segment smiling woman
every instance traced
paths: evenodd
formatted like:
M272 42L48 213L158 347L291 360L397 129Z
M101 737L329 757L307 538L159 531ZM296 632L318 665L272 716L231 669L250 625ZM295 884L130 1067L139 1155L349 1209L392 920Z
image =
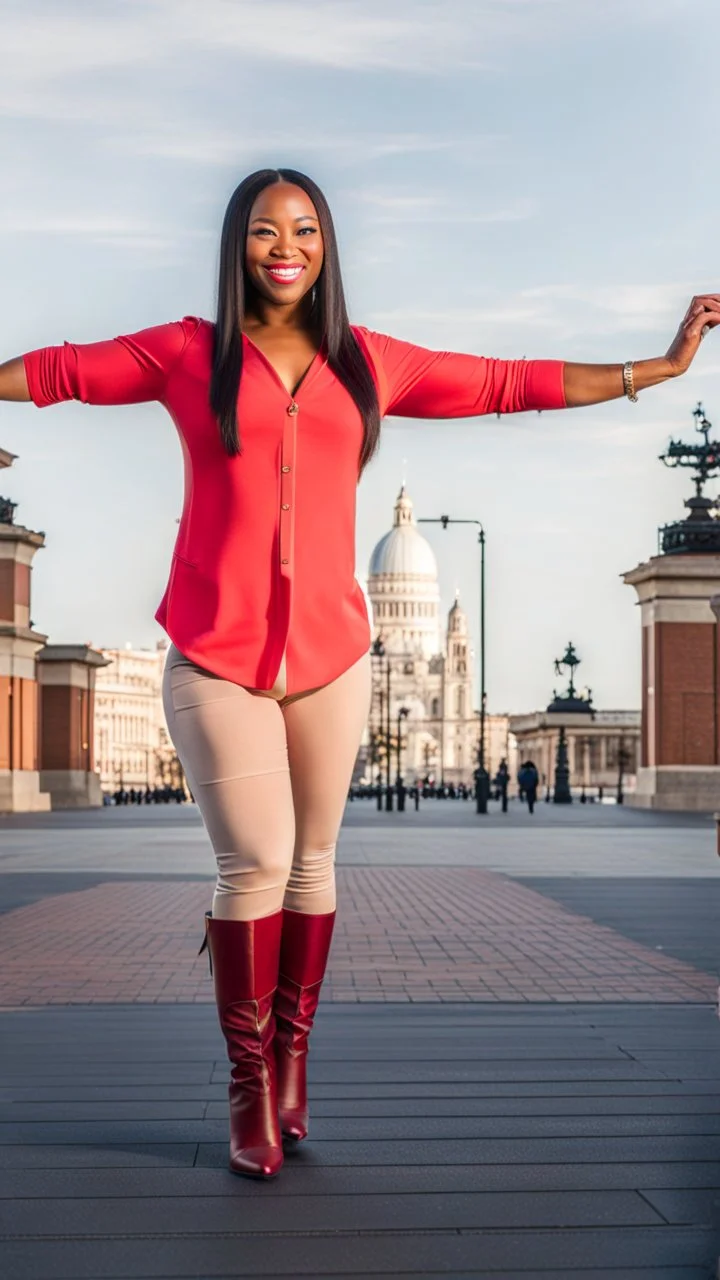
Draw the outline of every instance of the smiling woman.
M335 847L352 770L370 702L370 627L363 592L355 577L355 509L357 480L378 446L383 416L443 419L569 407L629 396L686 370L706 329L720 323L720 297L715 293L693 299L669 351L658 359L611 365L572 364L558 360L500 360L479 355L426 349L348 321L333 221L324 194L299 171L263 169L244 178L230 199L222 229L216 322L192 316L105 341L40 348L0 365L0 399L33 401L38 408L73 398L92 404L129 404L158 399L168 410L181 438L186 471L185 500L167 586L156 616L172 640L162 692L168 725L217 856L218 877L205 932L220 1018L232 1066L230 1089L230 1168L239 1173L272 1178L283 1163L282 1138L302 1139L307 1133L306 1055L335 920Z

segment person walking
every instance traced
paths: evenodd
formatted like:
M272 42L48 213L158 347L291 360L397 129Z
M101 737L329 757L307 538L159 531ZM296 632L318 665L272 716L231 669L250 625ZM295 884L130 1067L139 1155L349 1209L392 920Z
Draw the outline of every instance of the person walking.
M539 782L539 773L533 761L529 760L524 762L520 769L518 776L518 781L521 791L522 797L527 801L529 813L533 815L537 797L537 793Z
M496 789L496 798L500 798L502 812L507 813L508 807L509 768L506 759L502 758L494 781Z
M284 1162L283 1141L301 1141L309 1131L305 1067L336 916L335 848L352 771L370 705L370 623L354 564L356 486L378 446L384 416L445 419L577 407L622 398L673 378L688 369L705 330L720 323L720 294L694 297L667 353L657 358L619 364L587 364L548 359L498 359L462 352L431 350L348 321L334 222L325 195L312 179L295 169L264 169L245 176L230 198L222 226L215 321L193 315L92 343L65 343L31 350L0 365L0 400L31 401L40 409L73 398L95 406L161 402L180 436L185 470L184 502L166 588L155 615L171 641L163 678L163 699L170 733L217 858L217 879L204 936L229 1060L230 1167L235 1174L274 1178Z

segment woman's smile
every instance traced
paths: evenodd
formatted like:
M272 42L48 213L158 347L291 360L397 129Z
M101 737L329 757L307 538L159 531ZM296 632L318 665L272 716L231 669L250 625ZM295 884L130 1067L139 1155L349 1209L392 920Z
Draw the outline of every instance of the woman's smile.
M264 269L270 278L277 283L284 284L292 283L299 279L306 268L301 264L289 266L282 266L278 264L265 265Z

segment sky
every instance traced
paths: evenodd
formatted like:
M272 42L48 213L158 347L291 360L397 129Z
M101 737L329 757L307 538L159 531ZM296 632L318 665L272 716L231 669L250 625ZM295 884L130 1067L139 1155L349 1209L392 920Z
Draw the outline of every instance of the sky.
M0 0L0 360L49 344L100 340L193 314L214 316L219 232L227 200L242 177L260 167L292 167L308 173L326 193L337 229L350 321L434 349L494 356L613 362L664 355L694 293L720 291L717 239L720 6L710 0L217 0ZM391 524L393 502L404 477L417 515L481 519L487 538L487 685L490 710L523 712L545 706L558 683L552 664L572 639L583 661L577 677L603 709L640 706L639 609L621 574L657 552L657 526L682 516L690 482L657 461L671 435L692 436L696 401L720 427L720 331L709 335L688 375L627 400L575 410L446 421L384 420L381 450L363 476L358 495L357 577L364 580L371 549ZM181 455L172 421L159 404L105 408L69 403L38 411L33 405L0 405L0 444L19 458L0 478L0 493L19 503L15 521L46 532L47 546L34 558L33 611L35 627L56 642L151 646L163 635L153 616L166 582L182 497ZM437 554L444 608L459 594L477 639L479 553L472 528L425 528Z

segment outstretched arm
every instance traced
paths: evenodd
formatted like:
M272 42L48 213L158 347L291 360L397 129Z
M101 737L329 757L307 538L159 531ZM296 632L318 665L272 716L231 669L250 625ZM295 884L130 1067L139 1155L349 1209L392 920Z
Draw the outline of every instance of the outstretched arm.
M170 374L201 322L197 317L185 316L183 320L153 327L100 342L81 344L66 343L33 350L0 365L0 400L32 401L40 408L62 401L73 399L96 405L122 405L161 399Z
M636 392L678 376L686 371L695 356L705 331L720 324L720 294L698 295L692 300L673 342L664 357L633 362L633 384ZM564 388L567 407L575 407L604 402L624 395L623 364L587 364L566 362L564 366Z
M24 363L22 357L17 357L0 364L0 400L9 401L30 401L31 397L28 386Z
M623 364L587 364L553 360L504 360L450 351L434 351L357 325L372 354L379 385L382 414L422 418L452 418L584 406L624 396ZM639 391L683 373L688 368L700 344L702 332L720 323L720 293L694 297L672 344L664 357L633 362L634 390Z

